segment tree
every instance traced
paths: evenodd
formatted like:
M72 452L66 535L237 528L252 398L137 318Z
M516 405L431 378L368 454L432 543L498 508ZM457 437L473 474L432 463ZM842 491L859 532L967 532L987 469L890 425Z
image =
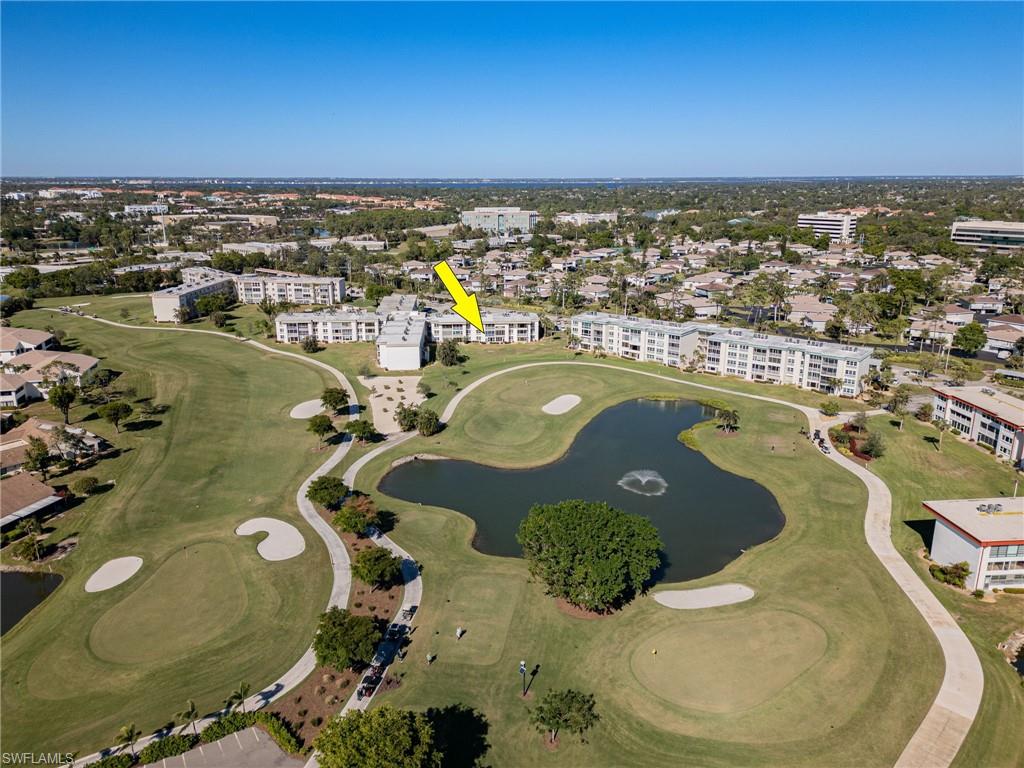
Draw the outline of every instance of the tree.
M352 533L361 537L369 526L378 524L379 520L377 508L371 497L362 494L349 497L332 519L332 524L344 532Z
M74 482L72 489L76 495L85 496L93 495L100 484L97 478L93 476L83 476Z
M184 709L175 714L175 718L183 721L182 729L179 734L183 731L186 726L191 723L193 728L193 735L198 736L196 721L199 719L199 712L194 701L189 699Z
M950 427L949 423L942 419L936 418L932 423L938 431L939 435L937 443L937 450L941 451L941 447L943 435Z
M102 405L97 408L97 413L105 420L114 425L117 432L119 433L119 425L130 417L133 412L132 406L128 403L122 400L116 400Z
M876 432L871 432L867 439L861 447L861 452L873 458L879 458L885 453L885 446L884 441L880 433Z
M51 432L49 447L63 458L68 459L77 465L79 455L86 453L87 447L85 441L78 432L72 431L63 426L59 426Z
M396 423L403 432L407 432L416 428L419 415L419 411L417 408L408 406L403 403L399 403L394 413Z
M218 328L223 328L227 322L227 315L222 311L215 311L210 314L210 319L214 326Z
M551 743L555 743L559 731L563 729L581 736L601 719L595 709L595 701L592 694L587 694L571 689L560 691L549 691L542 699L538 705L530 714L531 721L542 733L547 732Z
M390 551L381 547L374 547L360 551L356 556L352 568L352 572L357 578L373 587L387 587L399 582L402 577L402 558L392 555Z
M44 481L47 480L49 468L53 458L50 452L50 447L41 438L29 435L25 452L25 468L31 472L39 472L42 476Z
M357 616L343 609L333 606L321 615L313 642L313 647L318 665L329 665L339 670L363 664L368 664L374 657L377 645L381 641L382 634L374 619L368 616Z
M407 768L440 768L443 756L436 745L434 729L425 713L396 709L387 704L369 711L355 710L345 715L337 715L328 722L313 742L321 768L393 768L398 765Z
M458 342L454 339L449 339L441 343L438 347L437 353L438 359L441 362L442 366L451 367L458 365L460 361L460 352Z
M307 490L306 495L307 499L328 509L336 510L341 504L349 490L340 478L324 475L312 481Z
M374 440L378 434L375 428L371 422L365 419L359 419L348 422L347 429L353 438L361 442L366 442Z
M899 385L894 391L889 403L890 411L900 419L899 428L902 432L907 409L911 395L908 385Z
M321 351L321 347L315 336L307 336L302 340L301 345L303 351L310 354L314 354Z
M732 432L738 429L739 421L739 413L734 409L724 409L717 412L717 417L720 425L726 432Z
M13 553L18 559L29 561L34 560L38 561L41 557L40 538L42 534L42 526L38 518L35 515L25 518L22 524L22 529L25 534L25 539L19 543Z
M863 433L867 427L867 415L863 412L856 412L850 419L848 423L852 427L859 433Z
M265 296L258 302L257 307L266 317L267 322L272 321L279 310L277 303L270 298Z
M346 389L339 387L331 387L324 389L321 398L322 407L332 410L336 413L339 413L349 405L349 395Z
M822 414L829 417L833 417L839 414L841 406L838 400L834 398L828 398L821 407Z
M438 414L432 410L427 408L420 408L416 420L416 428L421 436L430 436L435 434L440 431L441 425Z
M931 403L924 403L919 406L915 412L915 416L919 421L928 422L932 421L934 409Z
M134 745L138 739L143 734L136 727L135 723L131 722L121 727L117 736L117 743L123 747L128 746L134 759L135 756Z
M517 535L532 575L545 583L549 594L591 611L603 612L624 602L641 589L659 564L662 545L657 530L648 519L620 511L602 502L569 500L549 505L534 505L520 525Z
M307 426L307 430L313 433L318 437L319 445L322 445L323 441L328 435L335 434L337 431L330 417L325 414L318 414L309 418Z
M250 691L250 685L245 682L241 682L237 688L231 693L225 701L226 707L230 710L237 704L241 705L243 713L245 713L245 700L248 696Z
M984 326L977 322L973 322L960 327L955 334L953 342L955 346L970 355L974 355L987 343L987 338Z
M63 415L65 425L69 423L69 413L71 408L77 397L77 390L73 383L69 381L65 381L52 386L47 393L47 397L51 405Z
M433 393L431 386L425 381L421 379L418 383L416 388L418 393L424 396L424 398L430 398Z

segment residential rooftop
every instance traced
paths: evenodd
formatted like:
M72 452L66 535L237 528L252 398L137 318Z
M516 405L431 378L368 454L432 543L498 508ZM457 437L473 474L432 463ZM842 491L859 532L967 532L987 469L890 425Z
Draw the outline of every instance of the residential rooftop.
M988 413L1019 428L1024 428L1024 400L991 387L981 386L967 386L961 387L935 386L931 390L945 396L964 402Z
M959 529L979 543L986 545L1011 544L1024 544L1024 497L984 498L923 501L922 505L934 514Z

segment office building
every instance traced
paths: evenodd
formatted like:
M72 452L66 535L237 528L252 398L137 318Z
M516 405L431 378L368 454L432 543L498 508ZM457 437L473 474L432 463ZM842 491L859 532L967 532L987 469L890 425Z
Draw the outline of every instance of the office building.
M811 228L815 236L828 235L832 243L850 243L856 238L856 227L857 217L850 214L819 212L815 214L799 214L797 223L797 227Z
M469 211L464 211L461 216L461 221L463 225L471 229L481 229L490 233L503 234L514 231L531 232L537 223L539 216L538 211L524 210L517 207L479 207Z
M964 585L969 591L1024 586L1024 497L997 497L974 499L937 500L923 502L923 506L935 515L936 519L930 554L933 561L942 565L950 565L966 562L971 570Z
M987 447L992 450L995 456L1019 467L1024 457L1024 400L986 386L949 387L932 387L934 417L944 421L969 439Z
M973 220L975 221L962 221L953 223L951 230L951 240L955 243L980 250L1010 251L1024 248L1024 222L990 221Z

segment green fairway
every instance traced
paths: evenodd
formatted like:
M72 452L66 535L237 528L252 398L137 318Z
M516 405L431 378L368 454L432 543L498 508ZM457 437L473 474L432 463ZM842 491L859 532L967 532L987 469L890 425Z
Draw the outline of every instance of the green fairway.
M888 448L884 456L868 466L888 483L893 495L893 541L898 549L958 621L977 650L985 675L985 689L980 712L957 759L958 767L1024 765L1024 743L1017 728L1006 728L1006 722L1024 722L1024 691L1019 676L1007 663L996 646L1021 626L1024 615L1024 595L1000 594L995 603L981 602L970 595L935 582L928 573L926 562L918 556L935 518L920 506L923 500L951 498L981 498L1012 494L1014 485L1014 471L983 450L946 433L937 451L938 430L908 416L902 432L892 424L890 415L872 417L868 428L881 432Z
M740 432L727 438L714 429L696 431L701 449L719 466L761 482L775 494L788 520L778 539L752 549L719 573L686 586L740 581L758 593L750 602L704 611L674 611L645 596L609 617L587 620L566 615L529 579L522 560L484 556L471 548L472 522L458 513L376 495L381 506L401 515L394 537L424 565L425 596L401 687L382 696L382 702L419 708L462 702L480 709L490 721L491 762L496 765L892 765L927 710L942 678L942 658L931 632L870 551L862 537L866 493L861 483L797 437L802 417L785 407L726 397L740 412ZM504 466L545 463L562 455L579 429L604 407L637 396L718 397L723 396L613 369L555 366L513 372L486 382L464 400L446 430L433 438L415 438L372 461L360 474L358 486L371 491L395 458L427 451ZM569 685L595 694L603 720L584 744L565 736L556 752L547 750L528 722L528 703L518 695L518 661L540 666L530 695ZM583 401L566 415L548 417L539 410L556 395L578 393ZM460 623L469 631L460 642L453 635ZM646 667L654 662L670 668L662 675ZM431 667L421 662L427 652L438 655ZM669 369L645 365L644 371L672 373ZM785 449L765 453L770 442ZM701 376L711 384L733 382ZM660 644L656 661L646 658Z
M120 435L83 404L72 409L72 421L107 437L121 452L87 472L115 485L51 522L51 540L77 535L78 548L53 567L66 577L56 592L3 638L2 700L5 750L88 752L111 744L120 725L133 720L144 732L166 723L192 697L202 712L214 711L241 680L257 690L291 667L309 645L316 619L328 598L332 570L323 543L299 517L294 498L298 485L325 457L303 423L287 416L293 405L316 396L330 380L325 372L227 340L194 334L157 333L118 329L76 317L34 311L18 314L16 325L64 328L72 348L89 348L107 367L123 373L116 386L133 389L136 412L144 398L167 408L153 416L137 418L143 428L122 427ZM307 542L304 554L289 561L267 562L258 555L254 538L234 535L237 524L262 514L295 522ZM129 555L143 557L144 567L126 583L96 594L83 591L85 580L108 559ZM43 402L29 410L53 419L53 410ZM58 483L73 482L79 472L53 480Z

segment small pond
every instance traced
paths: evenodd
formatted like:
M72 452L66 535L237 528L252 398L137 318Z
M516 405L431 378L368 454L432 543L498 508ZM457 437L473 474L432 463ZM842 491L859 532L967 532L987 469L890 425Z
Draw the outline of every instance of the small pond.
M4 571L0 573L0 634L4 634L55 590L63 578L56 574L34 572Z
M699 453L678 442L677 433L709 417L699 404L689 401L632 400L606 409L581 430L565 456L550 464L526 470L499 469L467 461L416 461L398 465L384 477L379 490L396 498L454 509L474 519L477 528L473 546L485 553L504 556L521 556L521 549L515 538L520 522L533 504L576 498L605 502L624 511L647 516L658 529L665 546L666 568L658 577L672 582L693 579L718 571L747 548L774 538L784 526L785 519L773 495L757 483L720 469Z

